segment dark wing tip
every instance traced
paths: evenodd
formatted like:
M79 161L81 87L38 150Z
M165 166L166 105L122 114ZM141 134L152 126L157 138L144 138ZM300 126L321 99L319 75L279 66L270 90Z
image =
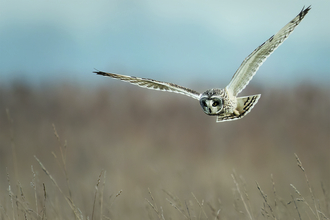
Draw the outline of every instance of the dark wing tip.
M304 16L308 13L311 8L311 5L309 6L305 9L305 6L304 6L299 14L299 16L300 20L304 18Z
M108 76L109 75L105 72L99 71L97 70L92 72L95 73L98 75Z

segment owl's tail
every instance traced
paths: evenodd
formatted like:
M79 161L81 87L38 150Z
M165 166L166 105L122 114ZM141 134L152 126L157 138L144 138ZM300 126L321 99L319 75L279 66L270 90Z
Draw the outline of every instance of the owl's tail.
M242 118L252 110L252 109L258 101L261 96L261 94L259 94L255 95L242 97L237 97L237 101L236 114L234 113L230 115L219 115L217 118L217 122L221 122L231 120L236 120Z

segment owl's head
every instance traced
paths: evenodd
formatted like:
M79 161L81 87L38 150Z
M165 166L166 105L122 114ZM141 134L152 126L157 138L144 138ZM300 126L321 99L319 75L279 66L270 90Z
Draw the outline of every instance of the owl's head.
M203 93L202 94L199 101L200 101L200 104L204 112L208 115L217 115L222 111L223 107L223 96L221 96L221 90L219 89L212 89L208 90Z

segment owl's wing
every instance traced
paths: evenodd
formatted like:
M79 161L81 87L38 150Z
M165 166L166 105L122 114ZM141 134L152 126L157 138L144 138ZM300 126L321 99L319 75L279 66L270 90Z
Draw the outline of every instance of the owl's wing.
M264 61L284 42L293 31L297 25L298 25L312 7L310 6L305 9L303 8L299 14L285 26L283 28L253 51L242 63L234 75L230 82L226 88L235 96L243 90L255 74Z
M93 72L99 75L107 76L127 82L144 88L156 90L172 92L177 93L179 93L193 98L199 100L200 95L201 94L197 92L188 88L183 87L172 83L163 82L154 80L153 79L141 78L132 76L120 75L121 74L108 73L100 71L95 71Z

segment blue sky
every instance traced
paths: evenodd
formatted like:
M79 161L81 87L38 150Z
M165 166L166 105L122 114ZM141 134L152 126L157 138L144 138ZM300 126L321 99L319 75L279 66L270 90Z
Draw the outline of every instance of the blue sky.
M264 83L279 85L284 85L309 81L320 84L330 84L330 0L309 1L303 0L279 0L275 1L255 0L236 0L230 1L210 0L206 1L196 0L138 0L96 0L92 1L52 0L0 0L0 83L7 83L18 79L34 84L62 81L97 84L103 82L104 78L92 74L94 69L144 77L188 85L197 81L223 88L228 82L245 57L297 15L304 6L312 5L312 9L288 39L265 62L254 79L255 84Z

